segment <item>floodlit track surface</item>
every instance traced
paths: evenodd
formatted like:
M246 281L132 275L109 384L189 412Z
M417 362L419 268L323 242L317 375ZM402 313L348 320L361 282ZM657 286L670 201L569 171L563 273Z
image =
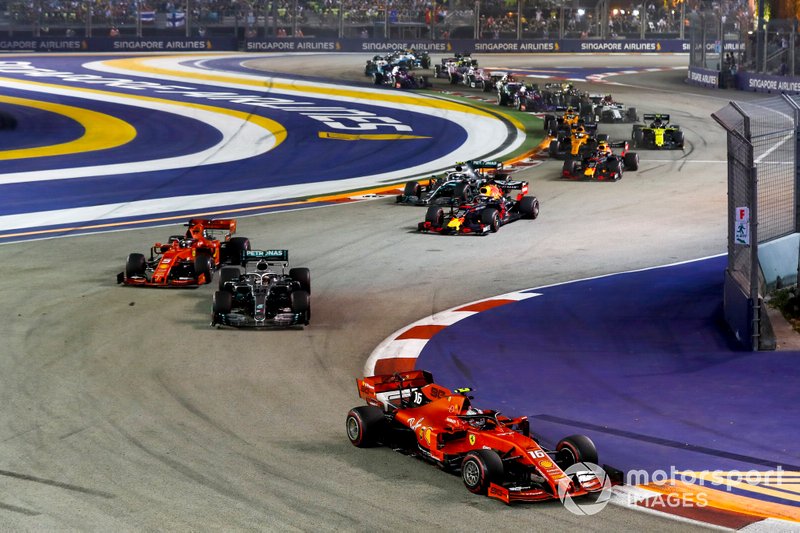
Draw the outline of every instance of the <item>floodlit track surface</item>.
M240 219L239 232L259 247L288 248L292 265L312 268L313 324L302 330L250 331L215 330L208 327L212 285L194 290L141 290L118 287L113 281L128 252L139 251L177 231L168 227L13 244L0 247L0 290L3 295L0 359L0 520L10 529L193 530L216 529L319 530L420 530L433 527L446 530L685 530L687 525L612 506L593 517L575 517L556 502L511 507L467 493L459 478L387 449L359 450L348 444L344 431L344 415L358 401L355 383L371 350L391 332L431 312L517 289L725 252L726 165L724 132L708 117L728 101L751 96L686 90L683 70L616 76L613 81L635 85L605 85L599 89L644 112L668 111L686 131L686 152L641 152L641 170L627 173L619 183L578 183L559 180L561 162L547 162L524 173L543 205L539 220L517 222L486 238L421 235L413 231L425 210L397 205L390 199ZM258 68L360 78L365 56L289 56L249 62ZM483 64L557 64L560 56L486 56L479 57ZM646 66L680 64L686 57L590 57L609 66L622 59ZM612 126L612 138L628 138L631 126ZM486 353L486 372L502 363ZM536 395L535 383L519 394Z

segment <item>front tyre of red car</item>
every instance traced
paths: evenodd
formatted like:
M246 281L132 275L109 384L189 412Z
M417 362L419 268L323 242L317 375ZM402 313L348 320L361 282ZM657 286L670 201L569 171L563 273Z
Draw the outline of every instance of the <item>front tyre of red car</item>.
M131 253L127 257L125 269L125 276L127 279L134 278L140 278L145 277L146 265L146 260L144 255L139 253Z
M467 489L471 492L477 494L486 494L491 483L501 483L504 473L504 469L502 461L500 457L495 451L486 449L480 449L468 453L462 461L461 470L462 479Z
M346 429L347 435L350 441L354 446L362 448L376 446L383 439L386 429L386 421L383 412L380 408L373 406L360 406L350 410L346 419Z
M203 276L204 274L205 284L208 284L212 282L214 269L214 261L212 256L207 253L197 253L194 261L195 277L199 280L202 274Z
M570 435L563 439L557 444L556 451L556 456L557 462L562 469L568 468L574 464L584 462L598 464L598 455L596 447L592 440L587 435Z

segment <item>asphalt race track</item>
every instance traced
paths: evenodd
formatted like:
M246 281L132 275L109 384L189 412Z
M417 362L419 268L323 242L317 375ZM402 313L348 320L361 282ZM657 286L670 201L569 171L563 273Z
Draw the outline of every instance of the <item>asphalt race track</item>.
M359 450L347 443L343 421L348 409L359 403L354 383L371 351L390 333L429 314L467 302L525 288L724 253L725 249L726 161L724 132L708 116L731 100L757 98L748 94L703 91L684 86L686 56L480 56L484 65L547 68L586 61L605 67L663 67L668 70L614 75L600 89L642 112L669 112L686 132L687 149L683 152L640 152L641 167L614 184L561 181L561 162L546 161L523 172L542 204L540 219L519 221L486 238L422 235L414 231L425 210L395 204L393 198L239 218L239 233L260 247L288 248L292 265L312 269L313 315L309 328L251 332L208 328L212 286L191 290L139 290L116 286L115 277L129 252L142 251L176 231L170 226L6 244L0 247L0 290L3 295L0 337L0 522L9 530L378 530L521 530L686 531L687 524L613 506L590 518L571 515L558 502L510 507L466 492L460 479L387 449ZM362 81L364 57L356 55L297 55L249 60L247 68ZM501 362L488 352L472 373L489 376ZM630 126L609 126L613 138L629 138ZM591 400L568 400L565 382L564 401L581 401L590 419ZM518 394L535 398L536 384ZM317 157L312 162L323 169L329 162ZM59 201L43 190L54 206Z

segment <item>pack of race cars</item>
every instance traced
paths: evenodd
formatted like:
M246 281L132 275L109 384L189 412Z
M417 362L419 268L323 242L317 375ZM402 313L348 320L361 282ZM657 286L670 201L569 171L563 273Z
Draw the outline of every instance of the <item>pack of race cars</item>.
M129 286L166 288L195 287L212 283L218 271L218 291L213 295L211 326L254 327L280 326L284 327L308 325L311 313L310 298L310 272L308 268L288 268L288 250L252 250L249 239L235 236L237 223L234 219L201 219L189 219L185 233L170 236L165 243L157 242L150 249L149 256L136 252L128 254L124 271L117 274L117 283Z
M451 390L435 383L429 372L415 370L387 375L368 376L357 380L359 395L368 404L350 409L345 420L346 436L358 448L384 445L425 460L448 472L458 473L468 491L508 503L541 501L598 494L619 480L621 473L608 467L597 470L598 453L592 440L583 434L564 437L550 450L532 435L527 417L508 418L498 411L474 408L469 388ZM211 326L240 328L309 326L311 315L311 277L309 268L289 266L289 251L282 249L252 250L249 238L236 236L236 220L192 218L186 225L186 230L150 247L149 254L130 253L116 282L127 286L173 288L216 284L211 307ZM570 84L545 84L542 88L519 81L506 72L482 70L470 55L456 55L435 66L436 77L447 77L451 83L497 93L497 103L543 114L544 129L550 139L548 156L563 161L562 177L577 180L618 181L625 171L637 171L640 157L628 147L648 149L684 149L683 131L665 114L643 114L641 124L635 109L614 101L610 96L585 95ZM516 220L539 218L540 205L527 180L515 179L501 161L476 160L460 162L442 175L406 182L396 203L426 207L424 220L417 225L418 232L452 235L487 235ZM406 50L372 58L364 70L376 83L409 90L429 86L427 77L412 74L413 69L430 67L429 57ZM598 133L600 123L632 123L631 140L611 142L607 133Z

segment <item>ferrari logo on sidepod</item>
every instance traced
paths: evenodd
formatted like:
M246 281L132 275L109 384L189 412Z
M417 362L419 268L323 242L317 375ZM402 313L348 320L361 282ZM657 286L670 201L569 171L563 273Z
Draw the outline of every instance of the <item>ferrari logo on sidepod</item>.
M470 434L468 439L470 444L470 445L474 445L476 441L476 437L474 434Z

